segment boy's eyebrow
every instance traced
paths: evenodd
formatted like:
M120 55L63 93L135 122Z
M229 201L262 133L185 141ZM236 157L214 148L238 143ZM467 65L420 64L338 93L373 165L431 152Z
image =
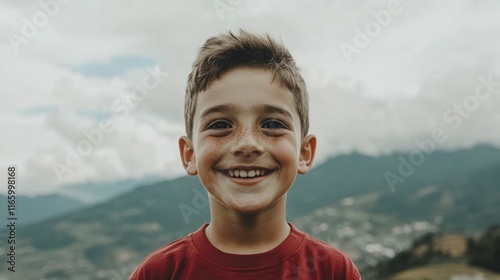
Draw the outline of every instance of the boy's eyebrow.
M203 119L212 114L217 113L226 113L228 112L236 109L235 106L228 104L221 104L223 105L219 105L212 107L208 108L207 110L203 111L200 117L202 119Z
M253 109L268 114L278 114L283 115L288 118L293 119L292 114L287 110L278 106L276 106L265 104L257 104ZM202 112L200 118L203 119L207 118L209 115L217 113L226 113L231 111L235 112L240 111L235 105L229 104L223 104L211 107Z
M276 106L265 104L259 104L257 107L258 110L263 112L267 114L279 114L283 115L288 118L293 119L293 117L291 113L287 110L283 108Z

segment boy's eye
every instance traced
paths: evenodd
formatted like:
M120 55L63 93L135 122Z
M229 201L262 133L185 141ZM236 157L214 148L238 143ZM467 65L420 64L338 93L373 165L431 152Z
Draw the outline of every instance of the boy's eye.
M219 120L212 122L208 127L208 129L226 129L231 128L231 124L226 121L220 120Z
M272 129L279 129L286 128L286 127L281 121L275 120L267 120L262 126L263 128Z

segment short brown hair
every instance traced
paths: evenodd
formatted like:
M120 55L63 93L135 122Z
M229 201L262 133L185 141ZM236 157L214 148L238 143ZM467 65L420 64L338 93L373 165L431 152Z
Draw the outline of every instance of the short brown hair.
M286 87L289 91L293 93L296 106L301 124L301 134L303 138L307 135L309 126L309 116L308 95L305 83L293 58L287 49L280 43L276 41L267 34L263 35L254 34L240 29L239 34L231 32L214 37L208 39L200 50L196 59L193 64L191 72L188 77L185 99L185 109L184 111L186 134L192 140L193 118L196 108L196 98L198 93L204 91L209 87L210 83L219 78L225 73L232 69L240 66L259 67L273 71L275 75L273 79L277 77L282 86Z

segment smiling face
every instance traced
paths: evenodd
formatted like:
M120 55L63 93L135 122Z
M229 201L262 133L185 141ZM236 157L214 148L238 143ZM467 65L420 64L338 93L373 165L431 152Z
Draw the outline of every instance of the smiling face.
M182 160L188 174L197 175L209 194L212 209L222 206L239 214L249 214L262 212L278 202L285 208L285 195L295 179L297 173L305 174L309 169L315 156L316 138L312 135L301 138L300 120L294 102L293 94L276 81L272 82L272 72L259 68L240 67L229 71L218 80L213 81L207 90L198 94L196 109L193 120L193 135L191 140L187 136L180 137L179 144Z

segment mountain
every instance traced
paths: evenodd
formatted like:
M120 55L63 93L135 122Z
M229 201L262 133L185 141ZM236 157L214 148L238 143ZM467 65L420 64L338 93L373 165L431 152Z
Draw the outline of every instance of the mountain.
M333 158L314 169L306 176L298 176L293 188L289 192L287 200L288 206L288 217L293 218L313 211L315 208L337 203L344 198L376 193L381 195L378 202L366 210L373 212L393 216L404 221L408 221L430 217L442 222L442 226L449 229L466 230L483 229L498 220L498 215L500 196L500 149L481 145L470 149L449 152L437 151L427 156L421 165L414 167L414 172L408 177L401 176L404 181L396 184L392 190L384 175L388 172L399 175L398 168L411 157L407 154L396 154L379 157L370 157L358 154L345 155ZM491 208L485 207L492 204Z
M128 179L109 182L88 182L78 183L61 187L55 192L58 194L76 199L87 204L93 204L105 201L127 192L137 187L152 184L162 180L156 176L146 176L146 177L135 179Z
M16 209L17 225L24 226L33 223L43 221L66 213L84 208L86 204L78 200L56 194L50 194L48 195L44 195L32 197L20 195L16 197ZM0 218L3 222L7 220L7 206L0 212ZM4 195L0 195L0 201L6 202L8 197Z
M359 154L343 155L331 159L313 169L308 175L298 177L287 197L287 214L289 219L312 235L345 249L362 265L372 266L385 259L389 259L411 244L411 240L428 232L440 230L450 230L473 232L484 230L490 224L500 223L499 187L500 181L500 150L489 146L479 146L469 149L451 152L437 151L424 157L423 162L413 166L413 172L400 172L401 167L411 160L412 154L395 154L378 157L370 157ZM125 279L142 258L154 249L199 228L201 224L209 220L207 196L197 177L182 177L174 180L164 181L136 188L113 199L51 220L28 226L18 231L19 246L16 253L20 258L15 276L25 279ZM391 187L386 178L387 171L399 176L403 179ZM12 274L6 274L8 264L0 263L0 276L12 279Z
M139 186L143 186L160 181L159 177L150 176L139 179L130 179L113 182L88 182L65 186L59 189L54 193L44 195L30 196L20 195L16 196L16 208L17 224L20 226L25 226L30 224L44 221L48 219L63 215L73 211L88 207L94 204L108 200ZM0 219L5 221L7 218L7 211L3 209L0 212ZM0 194L0 201L7 201L7 197Z

